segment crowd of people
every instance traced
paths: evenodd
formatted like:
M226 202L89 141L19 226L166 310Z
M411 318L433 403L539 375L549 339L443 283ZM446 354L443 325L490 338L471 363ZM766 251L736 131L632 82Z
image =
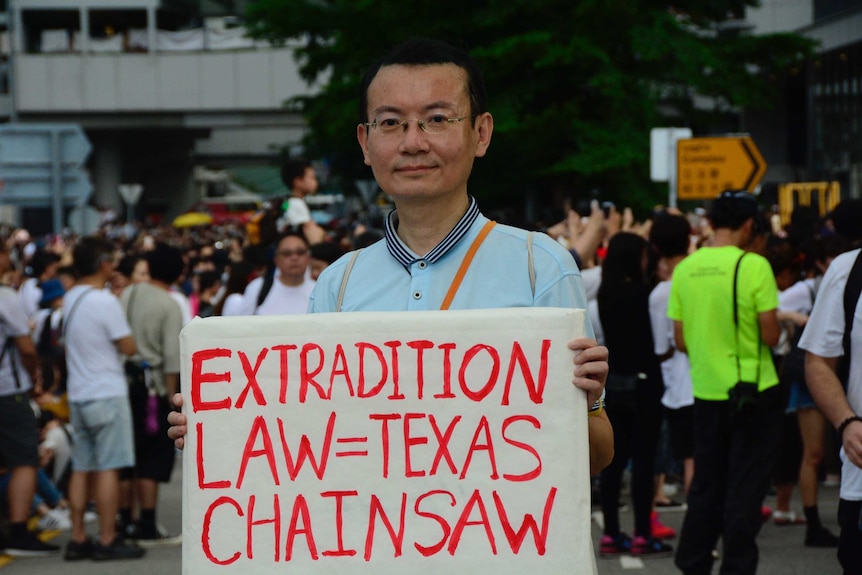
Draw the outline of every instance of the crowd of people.
M327 228L311 220L302 197L316 190L316 178L308 162L290 162L281 173L290 196L269 203L249 227L205 226L180 230L167 226L127 233L128 228L105 228L94 236L34 239L24 230L6 230L0 249L0 324L5 342L0 360L0 468L6 472L5 534L0 547L17 556L59 552L58 547L38 539L27 523L34 512L43 518L42 528L71 528L65 559L139 559L147 546L179 544L181 537L165 532L157 521L158 485L170 479L176 447L182 447L186 420L171 407L181 406L178 332L194 317L290 314L353 310L438 309L467 250L485 249L453 300L452 309L511 306L587 307L592 322L587 336L569 343L575 354L572 383L587 394L591 469L598 477L604 532L598 547L601 557L671 555L674 531L661 523L657 510L670 503L660 486L659 454L663 436L681 475L688 508L675 559L683 573L711 573L719 537L723 564L739 573L755 573L757 562L756 536L764 517L763 500L773 483L779 494L776 524L806 524L806 546L839 546L839 539L822 525L817 508L818 473L834 448L817 407L819 392L806 385L805 351L836 357L799 336L827 283L829 263L862 241L862 203L846 200L827 218L801 208L784 228L746 192L726 192L710 204L709 218L660 207L638 223L631 211L592 205L589 215L569 211L561 222L536 235L487 219L465 188L473 160L485 154L494 127L472 61L458 49L421 39L400 48L370 69L363 83L363 116L356 133L366 162L397 207L378 230L345 221ZM620 525L619 507L624 471L630 466L634 520L632 537ZM862 439L856 417L839 404L826 417L850 437ZM536 278L500 289L519 257ZM797 480L804 508L800 515L789 509L790 494ZM784 424L791 420L802 447L795 454ZM413 286L412 277L428 269L427 293ZM398 163L412 157L435 159L435 166ZM85 522L98 519L98 537L90 537Z

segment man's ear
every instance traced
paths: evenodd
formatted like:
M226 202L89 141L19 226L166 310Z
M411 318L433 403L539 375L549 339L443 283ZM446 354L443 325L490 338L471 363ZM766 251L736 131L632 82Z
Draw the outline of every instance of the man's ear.
M361 148L365 165L371 166L370 162L369 157L367 146L368 132L368 127L362 124L357 124L357 139Z
M477 137L475 157L483 157L489 147L493 130L493 118L491 114L487 112L477 117L473 128Z

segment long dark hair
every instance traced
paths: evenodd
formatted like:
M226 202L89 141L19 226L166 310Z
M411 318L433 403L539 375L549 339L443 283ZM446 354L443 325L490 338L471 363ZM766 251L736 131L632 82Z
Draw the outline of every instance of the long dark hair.
M634 233L621 232L613 236L609 243L606 257L602 265L602 279L597 298L602 299L604 295L610 294L616 287L627 283L644 284L646 280L643 267L643 257L648 245L647 241L642 237Z

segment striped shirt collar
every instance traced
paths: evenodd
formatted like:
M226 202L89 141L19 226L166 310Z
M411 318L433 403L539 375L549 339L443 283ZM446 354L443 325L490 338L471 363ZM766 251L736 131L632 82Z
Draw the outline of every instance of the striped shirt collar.
M397 215L396 210L392 210L385 220L384 231L387 248L392 256L406 268L418 260L424 260L430 263L435 263L447 253L464 237L480 214L476 200L471 196L467 211L443 240L423 257L418 256L406 246L396 232L397 222Z

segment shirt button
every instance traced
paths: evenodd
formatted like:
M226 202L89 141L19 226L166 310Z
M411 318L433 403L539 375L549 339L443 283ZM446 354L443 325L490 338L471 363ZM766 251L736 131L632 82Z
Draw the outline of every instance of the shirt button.
M418 262L418 268L422 270L426 269L428 264L427 263L427 262L423 260Z
M422 293L418 291L415 291L413 294L413 298L414 300L418 300L421 299L422 295Z

